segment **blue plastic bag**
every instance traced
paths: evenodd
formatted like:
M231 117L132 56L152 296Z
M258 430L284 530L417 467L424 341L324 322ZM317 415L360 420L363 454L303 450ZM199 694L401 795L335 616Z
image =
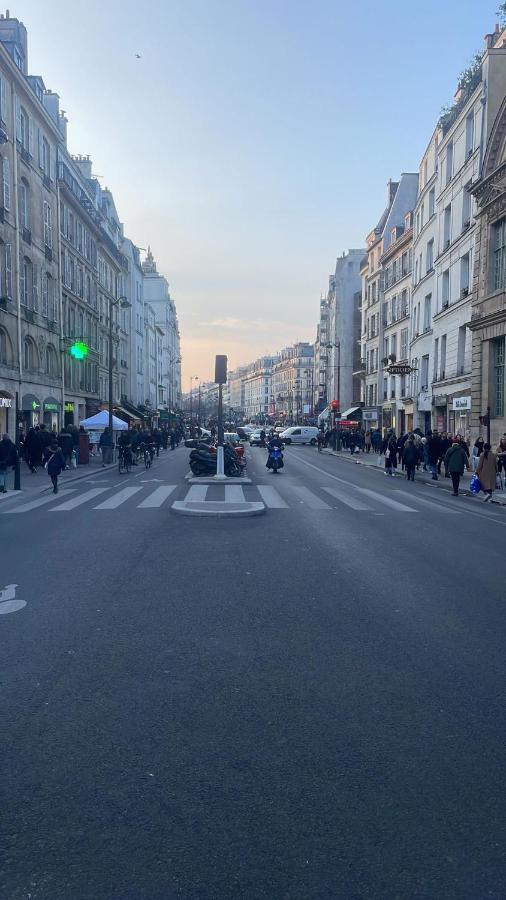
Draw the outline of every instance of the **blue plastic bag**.
M482 490L480 482L478 476L475 474L473 474L470 484L470 491L473 493L477 494Z

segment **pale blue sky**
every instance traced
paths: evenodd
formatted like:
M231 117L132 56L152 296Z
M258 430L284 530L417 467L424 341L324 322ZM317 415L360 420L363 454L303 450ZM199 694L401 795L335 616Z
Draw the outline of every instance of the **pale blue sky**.
M90 154L103 183L112 189L127 234L142 247L151 245L161 271L168 276L181 320L185 381L192 374L209 377L215 353L228 353L231 366L300 339L314 339L320 292L325 290L337 255L349 247L360 247L385 205L387 181L405 171L416 171L442 105L453 97L457 75L483 44L483 35L494 28L498 0L425 0L420 5L399 0L333 0L234 0L86 0L12 0L10 9L29 29L29 72L42 75L48 88L58 92L69 119L69 145L72 152Z

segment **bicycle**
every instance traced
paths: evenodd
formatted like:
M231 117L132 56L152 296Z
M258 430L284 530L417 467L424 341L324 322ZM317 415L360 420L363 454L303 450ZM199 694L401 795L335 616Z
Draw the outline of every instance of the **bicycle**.
M132 463L130 448L120 446L118 449L118 471L120 475L124 472L129 473Z
M149 450L144 443L142 444L140 449L142 454L144 463L146 470L150 469L152 462L152 458Z

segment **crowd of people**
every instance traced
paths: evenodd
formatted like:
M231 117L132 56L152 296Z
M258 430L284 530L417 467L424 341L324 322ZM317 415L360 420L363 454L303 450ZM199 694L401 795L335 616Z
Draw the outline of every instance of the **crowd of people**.
M484 501L490 500L495 489L503 484L502 472L506 472L506 432L501 438L495 451L480 436L471 448L463 436L431 430L424 435L420 429L403 433L399 438L391 428L383 436L378 429L340 431L330 428L319 436L319 442L334 449L340 446L353 453L376 453L384 459L384 468L386 476L395 477L400 466L408 480L415 481L415 471L421 469L430 473L433 481L443 476L452 479L454 497L458 495L460 479L466 469L475 473L479 480L480 489L485 493Z

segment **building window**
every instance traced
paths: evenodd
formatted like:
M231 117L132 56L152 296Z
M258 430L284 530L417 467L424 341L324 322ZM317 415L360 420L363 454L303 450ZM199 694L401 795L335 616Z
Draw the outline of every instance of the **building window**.
M50 175L50 149L48 141L43 137L41 141L40 150L40 166L46 176L49 177Z
M496 417L504 417L504 388L505 366L505 338L503 337L491 341L492 359L493 370L492 375L492 415Z
M30 304L30 298L32 282L32 269L31 262L27 257L23 257L20 261L20 288L21 304L28 308Z
M429 206L429 218L431 218L435 213L435 190L433 187L429 192L428 202Z
M23 148L27 150L29 149L29 142L30 126L28 114L24 108L18 105L17 124L17 139Z
M465 365L466 337L466 333L467 329L465 325L459 327L458 331L457 354L457 375L461 375L464 373Z
M432 239L427 243L426 264L426 273L432 272L434 261L434 240Z
M439 344L439 338L436 338L434 342L434 349L433 372L433 381L437 381L438 364Z
M470 113L466 119L466 159L472 154L474 147L474 113Z
M44 238L44 242L47 247L51 249L53 245L52 236L52 210L50 204L46 201L44 201L43 208L43 222Z
M429 331L431 327L431 313L432 295L428 294L424 299L424 332Z
M5 293L8 298L12 300L12 249L10 243L6 243L5 246Z
M56 351L52 345L48 345L46 348L46 373L50 376L56 377L58 374L58 361Z
M450 141L447 146L446 153L446 178L445 182L447 186L453 177L453 143L454 142Z
M462 211L462 230L466 230L470 226L471 216L471 182L470 184L465 185L463 190Z
M7 365L11 365L12 359L10 339L6 331L2 328L0 328L0 364Z
M400 356L401 360L407 359L408 353L408 328L401 329L400 340Z
M35 345L31 338L26 338L24 342L24 351L23 355L24 361L24 369L27 371L35 371L37 367L37 353Z
M19 186L19 211L21 228L29 229L29 214L28 193L29 189L26 181L22 179Z
M428 390L429 378L429 355L424 355L421 360L421 390Z
M461 297L465 297L469 294L470 274L470 255L471 254L467 253L461 257L460 264L460 273L461 293Z
M449 304L450 292L450 270L446 269L442 274L442 293L441 295L443 308L447 308Z
M443 249L446 249L450 245L451 241L451 203L444 210L443 240Z
M446 354L447 338L446 334L441 336L440 363L440 379L443 380L447 374L445 372L446 368Z
M506 218L493 225L493 268L494 290L503 290L506 286Z
M10 167L8 158L4 157L2 161L2 170L3 192L3 205L5 210L9 211L11 204L10 200L11 196L10 181Z

